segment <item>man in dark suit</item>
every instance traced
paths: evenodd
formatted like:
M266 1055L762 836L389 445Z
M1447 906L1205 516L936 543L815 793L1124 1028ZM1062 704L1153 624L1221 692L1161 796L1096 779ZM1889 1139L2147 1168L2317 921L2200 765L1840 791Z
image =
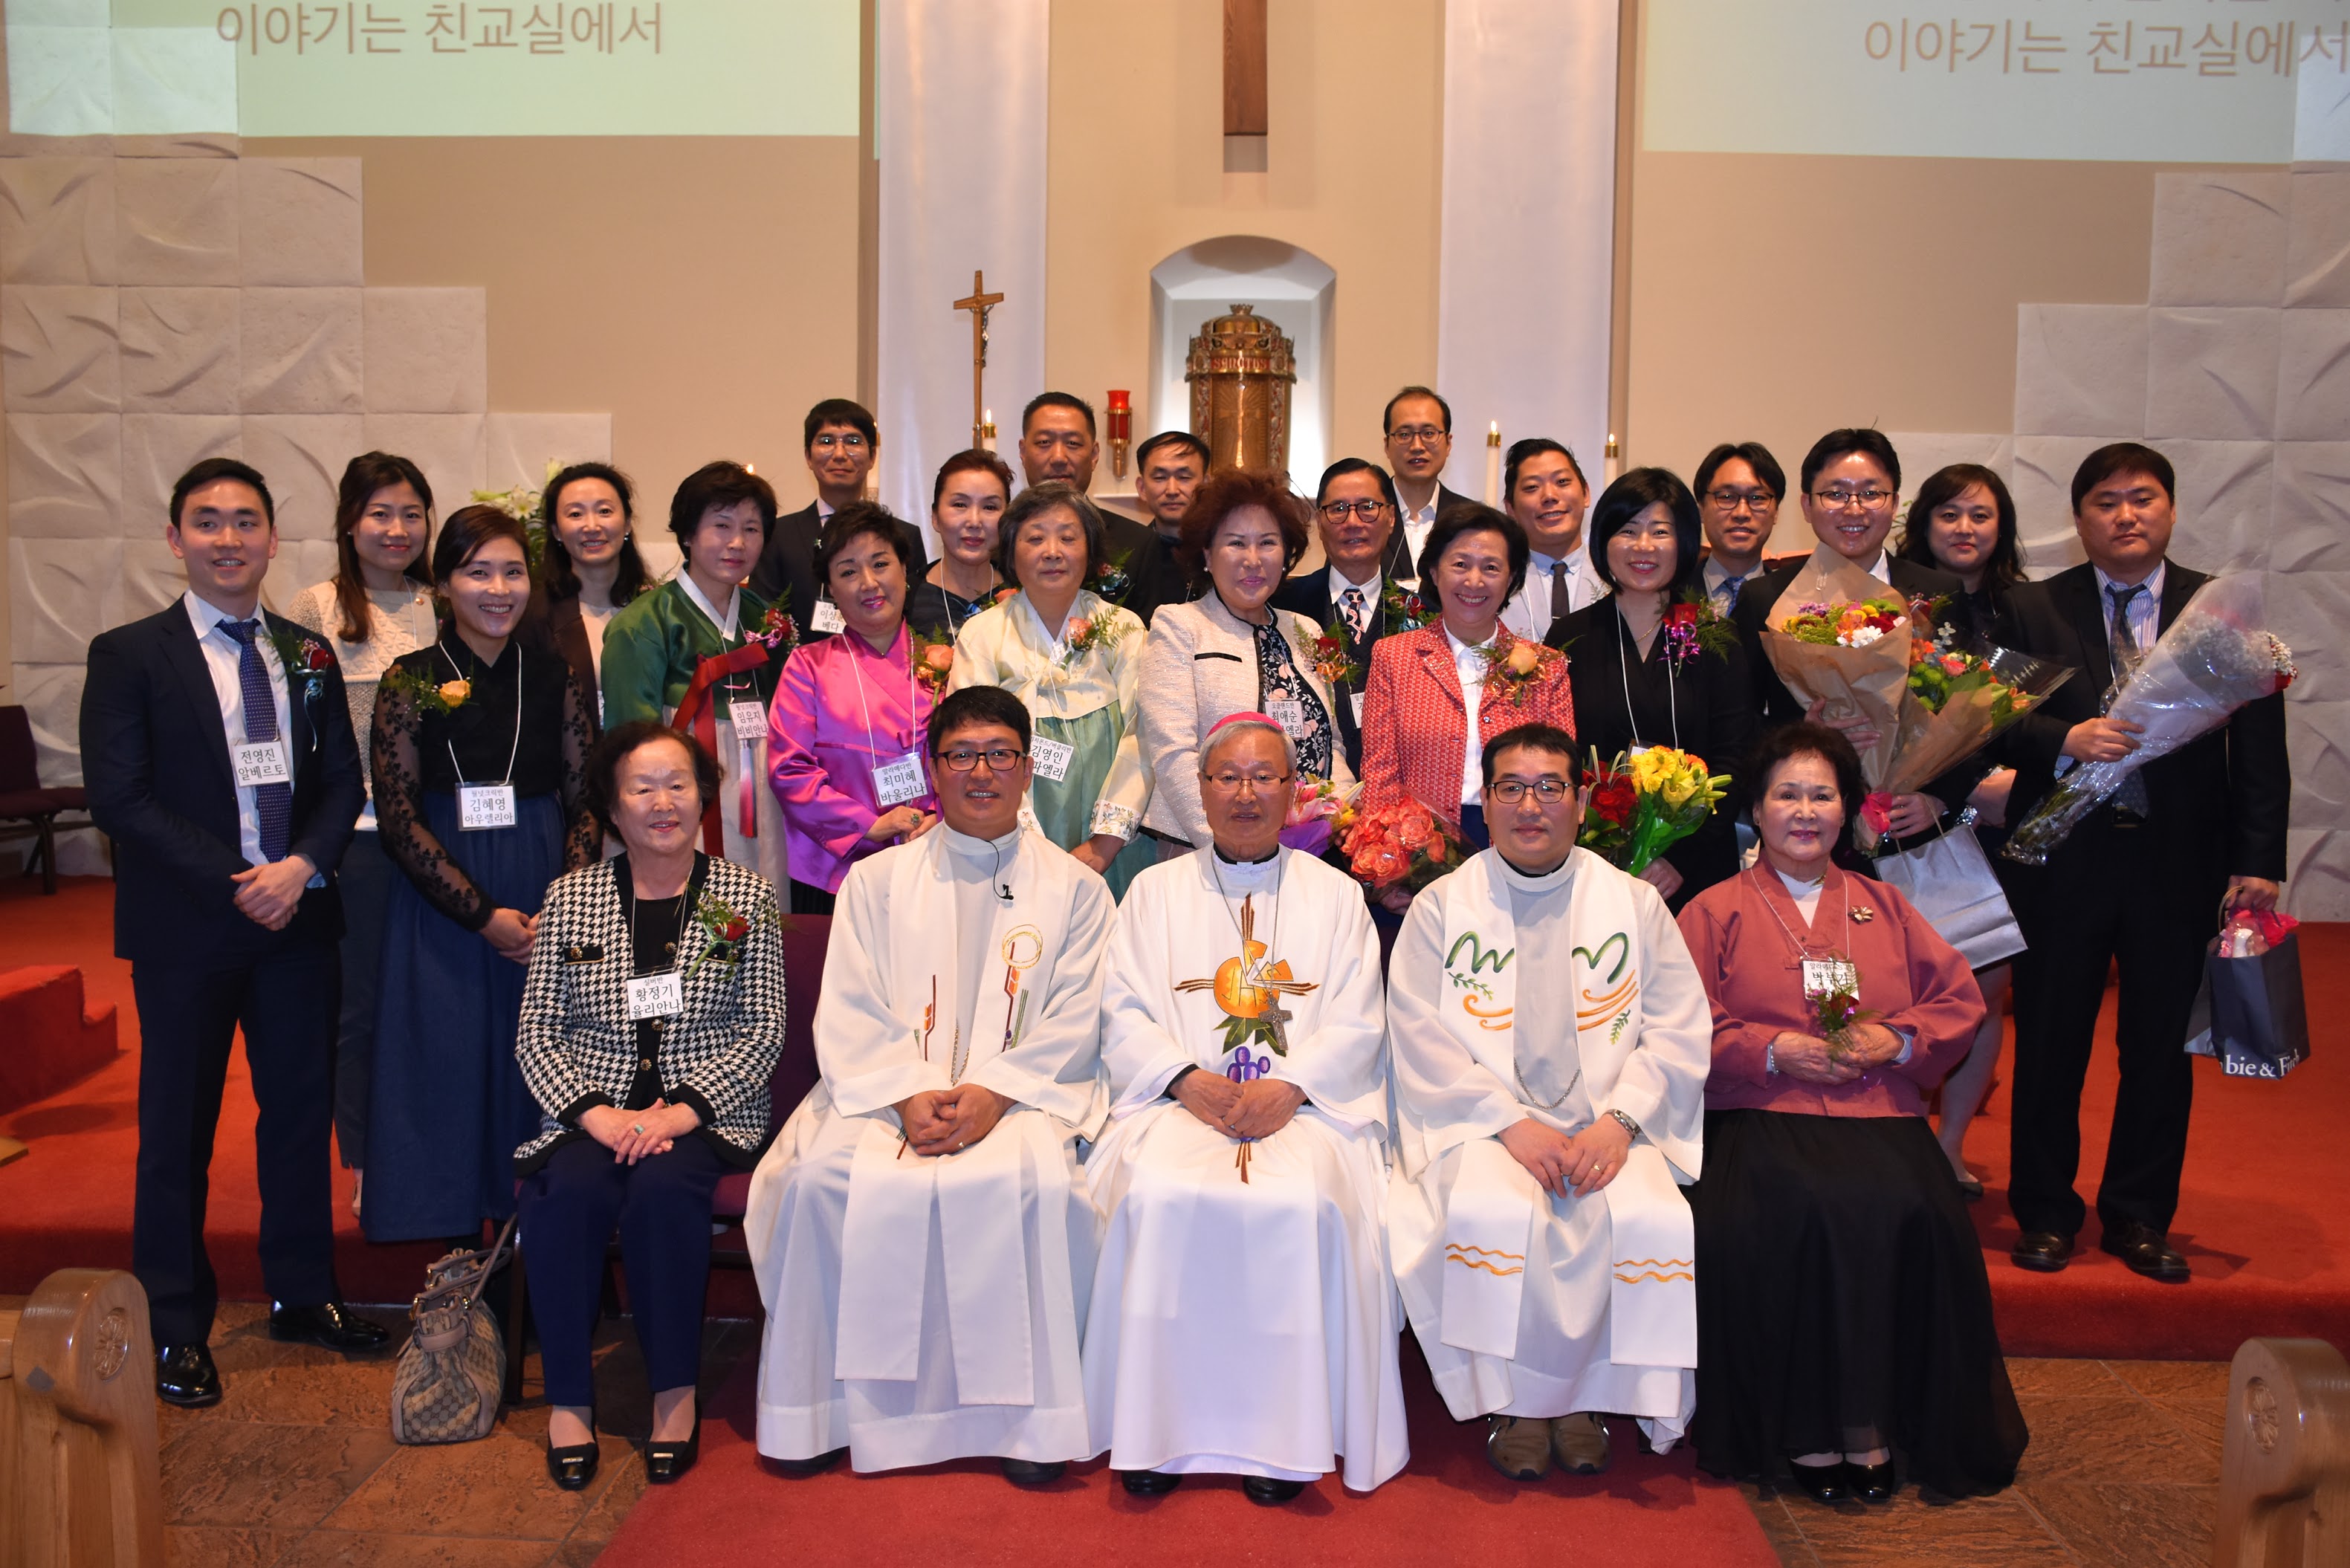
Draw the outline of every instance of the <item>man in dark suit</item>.
M1442 484L1440 476L1451 454L1452 422L1449 403L1430 388L1412 384L1392 396L1382 415L1383 437L1396 495L1398 521L1382 566L1388 576L1399 581L1417 582L1419 552L1441 509L1468 500Z
M1336 720L1346 759L1357 778L1361 768L1361 706L1375 643L1383 636L1412 628L1396 624L1387 609L1387 593L1395 579L1382 568L1391 546L1397 514L1394 485L1385 470L1363 460L1349 458L1332 464L1323 474L1317 493L1317 527L1327 564L1312 573L1285 581L1272 597L1274 606L1303 615L1318 628L1343 627L1347 639L1347 657L1357 671L1342 686Z
M1757 441L1716 444L1698 465L1693 479L1706 545L1700 584L1718 615L1731 615L1745 587L1766 568L1764 557L1785 493L1784 472L1768 449Z
M341 674L326 642L259 607L261 583L276 547L273 503L260 473L229 458L198 462L174 486L165 541L186 566L189 593L155 616L99 634L90 645L79 732L93 820L114 845L116 954L131 961L141 1041L133 1266L149 1299L159 1395L174 1405L216 1404L222 1386L207 1346L218 1291L203 1240L209 1164L233 1039L241 1027L260 1116L255 1129L263 1277L275 1300L271 1335L346 1352L380 1348L388 1333L344 1308L334 1279L329 1152L342 915L333 876L365 797Z
M800 511L779 516L768 533L749 582L754 592L795 618L804 641L831 636L842 628L838 610L820 590L814 570L814 558L823 522L836 511L862 497L878 454L878 429L872 414L854 400L833 397L812 406L804 421L804 456L817 488L817 499ZM920 581L928 565L920 530L910 526L909 586Z
M2291 784L2282 694L2241 707L2223 727L2145 766L2051 853L2043 867L2010 867L2009 889L2029 949L2016 962L2011 1205L2022 1234L2012 1251L2017 1265L2042 1272L2064 1268L2086 1212L2073 1186L2079 1160L2079 1098L2110 965L2119 962L2116 1043L2121 1082L2096 1205L2103 1249L2152 1279L2183 1282L2189 1266L2168 1243L2187 1143L2192 1084L2186 1028L2220 908L2273 909L2284 874ZM2070 664L2080 671L1996 742L2017 771L2009 820L2022 822L2066 766L2127 756L2138 726L2103 716L2116 671L2136 666L2208 577L2166 558L2175 519L2173 466L2157 452L2136 443L2115 443L2086 457L2071 484L2074 520L2088 561L2042 583L2019 586L2011 599L2022 650Z
M1100 451L1094 412L1089 403L1071 394L1049 390L1035 397L1024 410L1018 452L1027 486L1055 481L1070 483L1082 493L1089 493ZM1155 530L1104 509L1106 551L1111 570L1107 578L1090 585L1106 598L1134 612L1147 626L1159 605L1188 602L1189 578Z
M1168 570L1184 582L1184 603L1206 590L1207 576L1203 566L1195 572L1184 563L1180 544L1180 524L1210 467L1210 450L1199 438L1185 431L1170 430L1155 434L1141 443L1135 452L1137 498L1167 554Z

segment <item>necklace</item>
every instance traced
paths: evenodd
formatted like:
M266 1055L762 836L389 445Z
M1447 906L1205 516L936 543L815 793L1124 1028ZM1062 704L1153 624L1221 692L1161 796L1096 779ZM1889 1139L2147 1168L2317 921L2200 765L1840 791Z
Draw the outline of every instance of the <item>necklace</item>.
M1582 1070L1579 1064L1566 1087L1555 1100L1543 1101L1528 1085L1515 1056L1513 1044L1513 1075L1520 1090L1530 1103L1547 1110L1555 1110L1564 1104L1580 1081Z
M1762 880L1763 864L1759 860L1752 869L1759 888L1763 894L1763 902L1786 937L1799 963L1803 961L1811 944L1798 940L1792 929L1768 897L1767 883ZM1844 900L1848 924L1850 913L1850 879L1846 878L1844 885Z

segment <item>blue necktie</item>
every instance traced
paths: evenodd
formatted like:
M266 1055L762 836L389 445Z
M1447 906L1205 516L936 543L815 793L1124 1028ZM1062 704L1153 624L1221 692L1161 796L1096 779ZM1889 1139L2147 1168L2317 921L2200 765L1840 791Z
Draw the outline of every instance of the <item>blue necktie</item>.
M255 642L261 625L257 620L224 621L219 628L240 645L239 682L244 715L244 741L266 742L279 739L275 711L275 701L267 671ZM255 785L255 800L264 859L272 863L285 858L289 851L292 791L289 782L274 782Z

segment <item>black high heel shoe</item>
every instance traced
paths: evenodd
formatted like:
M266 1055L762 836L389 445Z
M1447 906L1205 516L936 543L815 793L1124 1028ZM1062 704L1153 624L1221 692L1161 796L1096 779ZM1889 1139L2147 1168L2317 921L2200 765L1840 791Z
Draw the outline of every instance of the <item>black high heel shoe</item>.
M696 1417L691 1434L681 1442L674 1440L649 1439L642 1449L648 1481L653 1484L672 1484L692 1468L698 1459L702 1414L697 1404Z
M551 1429L546 1453L546 1468L549 1477L561 1490L578 1492L591 1484L598 1473L600 1459L600 1449L596 1438L596 1424L592 1411L588 1422L589 1438L586 1443L558 1447L551 1442Z
M1854 1496L1851 1476L1852 1468L1846 1461L1821 1465L1790 1464L1796 1486L1814 1501L1825 1506L1835 1506L1851 1501Z
M1866 1504L1881 1505L1889 1502L1898 1492L1899 1488L1894 1463L1889 1459L1882 1463L1864 1465L1847 1461L1845 1467L1851 1492Z

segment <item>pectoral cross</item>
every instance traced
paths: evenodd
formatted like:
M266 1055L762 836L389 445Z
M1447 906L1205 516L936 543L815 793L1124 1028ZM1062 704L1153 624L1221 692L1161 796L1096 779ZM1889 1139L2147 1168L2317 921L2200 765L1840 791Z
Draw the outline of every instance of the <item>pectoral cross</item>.
M1296 1016L1283 1006L1281 995L1276 994L1274 999L1257 1016L1267 1025L1274 1038L1276 1054L1285 1057L1289 1052L1284 1025ZM1265 989L1311 990L1313 986L1290 987L1284 982L1273 982Z
M1002 293L987 293L984 288L983 270L975 270L972 295L954 303L953 309L970 311L972 320L973 411L971 445L974 450L982 446L984 419L983 380L988 342L987 320L992 309L1005 297Z

